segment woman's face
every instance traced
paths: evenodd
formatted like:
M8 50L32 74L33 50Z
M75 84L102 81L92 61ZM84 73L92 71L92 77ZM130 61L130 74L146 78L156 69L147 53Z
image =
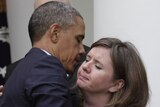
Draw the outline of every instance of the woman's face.
M77 77L78 77L77 81L77 85L84 91L95 92L99 93L100 92L105 93L109 91L109 90L113 85L113 77L114 73L113 70L112 63L110 55L110 49L107 49L103 47L96 47L92 48L86 57L86 60L83 62L78 71Z

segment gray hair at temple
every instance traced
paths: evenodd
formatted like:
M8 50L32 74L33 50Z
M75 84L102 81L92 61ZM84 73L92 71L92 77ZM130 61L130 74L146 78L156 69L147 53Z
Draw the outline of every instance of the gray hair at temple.
M66 30L70 28L72 26L76 24L77 24L77 17L83 18L79 12L74 8L71 5L62 3L62 2L53 1L49 1L49 2L43 4L37 8L35 10L30 19L28 27L30 38L32 43L41 39L41 38L46 32L50 27L51 25L55 23L59 25L62 28L60 29Z

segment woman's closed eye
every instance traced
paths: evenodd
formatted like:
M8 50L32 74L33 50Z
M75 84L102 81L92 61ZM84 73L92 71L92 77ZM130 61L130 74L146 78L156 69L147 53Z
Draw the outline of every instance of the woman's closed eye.
M99 64L95 64L95 67L99 70L103 69L102 68Z

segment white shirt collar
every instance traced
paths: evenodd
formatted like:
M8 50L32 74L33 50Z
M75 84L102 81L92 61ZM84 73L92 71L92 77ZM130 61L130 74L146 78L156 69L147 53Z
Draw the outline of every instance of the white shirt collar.
M48 55L51 56L51 54L45 50L44 49L40 49Z

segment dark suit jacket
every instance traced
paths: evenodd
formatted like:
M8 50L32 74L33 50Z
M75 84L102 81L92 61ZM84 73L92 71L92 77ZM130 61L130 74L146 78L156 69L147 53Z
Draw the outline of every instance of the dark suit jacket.
M76 84L77 76L77 71L82 62L85 60L86 56L86 55L90 49L90 47L89 47L85 45L84 44L84 48L86 52L85 54L81 56L81 58L79 62L75 67L74 72L72 75L70 75L68 79L70 88L71 88ZM71 99L73 105L75 106L73 107L79 107L79 98L78 98L79 96L78 92L79 94L79 92L78 88L74 88L70 91L71 97L72 101ZM20 64L20 62L22 59L19 60L13 63L8 66L7 66L6 70L5 81L6 82L16 67L19 62ZM1 98L0 100L1 102Z
M85 45L84 44L84 48L86 52L86 53L81 56L79 63L75 66L74 73L68 78L70 87L73 87L71 86L75 85L77 78L77 71L79 67L85 59L86 58L86 54L89 52L90 48L91 47L89 47ZM17 65L22 59L19 60L7 66L6 71L5 78L5 82L6 82L12 73L14 69L15 69Z
M56 58L52 56L48 55L40 49L36 48L32 48L29 52L25 57L25 58L20 61L14 70L14 71L10 77L5 85L4 93L3 93L1 105L0 107L72 107L69 92L69 87L66 75L66 73L60 61Z

